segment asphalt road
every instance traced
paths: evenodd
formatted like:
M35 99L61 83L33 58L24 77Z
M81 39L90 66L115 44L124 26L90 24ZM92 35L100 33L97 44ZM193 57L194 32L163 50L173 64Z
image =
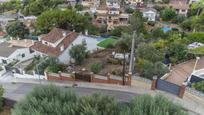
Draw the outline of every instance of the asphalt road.
M119 91L107 90L101 89L85 88L77 87L73 88L71 87L66 87L64 88L69 89L75 92L76 94L80 96L93 94L94 93L99 93L115 97L118 101L128 102L129 101L133 98L138 95L138 94L127 92ZM6 98L18 101L26 96L26 94L27 94L32 91L33 87L37 86L35 85L37 84L20 83L15 84L9 83L1 83L1 86L2 84L5 90L4 95L5 99Z

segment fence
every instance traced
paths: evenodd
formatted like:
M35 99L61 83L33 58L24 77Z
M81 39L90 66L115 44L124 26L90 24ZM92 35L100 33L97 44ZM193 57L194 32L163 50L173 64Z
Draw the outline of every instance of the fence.
M164 91L178 96L178 97L183 98L184 92L185 94L185 87L184 85L180 86L173 83L171 83L167 81L161 79L157 79L155 76L152 81L152 84L151 89L154 90L156 89Z
M81 81L86 82L101 83L114 84L118 84L123 85L123 81L122 77L117 77L110 75L112 74L107 74L107 76L102 76L91 73L76 73L72 75L70 74L60 72L58 73L47 73L46 71L45 75L48 81L49 80L55 80L72 81ZM131 74L127 74L124 81L125 85L131 85Z

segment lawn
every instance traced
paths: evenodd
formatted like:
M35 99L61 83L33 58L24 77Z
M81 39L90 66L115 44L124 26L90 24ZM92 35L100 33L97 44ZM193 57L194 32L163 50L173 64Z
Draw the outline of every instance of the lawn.
M108 38L104 40L97 44L97 46L105 48L107 48L107 46L111 44L111 45L115 45L117 41L117 40L112 38Z
M189 49L189 52L193 54L204 54L204 46L200 46L202 47L192 48L194 49Z

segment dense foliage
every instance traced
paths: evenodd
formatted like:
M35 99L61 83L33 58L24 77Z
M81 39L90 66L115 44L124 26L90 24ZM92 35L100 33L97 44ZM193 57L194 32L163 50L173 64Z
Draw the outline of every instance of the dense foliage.
M68 90L51 85L47 85L49 86L41 86L35 87L33 91L29 94L26 97L26 98L17 103L14 108L11 115L68 115L122 115L140 115L138 114L145 115L184 115L186 114L181 107L177 105L172 103L172 102L161 96L158 96L152 97L148 95L144 95L136 97L132 100L131 99L130 104L122 104L116 101L114 98L100 94L93 94L89 96L81 96L79 97L74 93L69 90Z
M176 16L176 11L174 9L170 8L164 8L166 9L162 10L161 14L161 18L165 21L169 21L175 18Z
M69 49L69 53L72 59L73 58L75 60L75 64L79 65L82 64L87 55L88 52L87 51L86 43L84 42L81 43L83 44L79 44L72 46L70 50Z
M46 33L50 31L53 27L58 27L63 29L74 30L78 32L80 31L84 31L85 29L85 24L87 24L88 23L86 19L86 17L76 13L75 11L69 10L62 10L64 11L57 9L53 10L49 10L42 13L38 18L36 24L36 28L39 33Z
M23 0L23 4L22 13L25 15L33 15L37 16L41 14L43 12L47 10L56 8L59 4L65 3L66 0Z
M12 38L13 36L16 40L18 38L23 39L27 36L29 35L29 29L27 28L26 27L23 23L24 22L16 21L10 24L6 27L6 30L9 36L10 35Z
M197 82L192 84L193 88L195 88L195 89L204 93L204 81L199 81L201 82Z
M91 66L91 71L96 74L99 73L102 68L102 64L98 63L93 63Z

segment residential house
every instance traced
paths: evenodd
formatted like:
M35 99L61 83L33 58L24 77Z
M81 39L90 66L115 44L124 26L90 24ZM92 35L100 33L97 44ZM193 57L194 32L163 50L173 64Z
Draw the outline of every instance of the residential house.
M34 46L34 41L32 40L11 40L9 41L0 43L0 63L1 65L5 65L10 63L14 61L24 61L32 58L37 54L32 50L30 48L33 44Z
M143 17L147 18L148 21L156 21L157 11L155 9L151 8L147 8L143 10Z
M113 29L114 27L122 25L126 25L128 24L128 20L129 16L128 14L121 13L120 4L121 3L117 0L107 0L106 3L106 5L100 6L99 7L96 11L96 19L95 24L99 26L104 24L107 25L107 29L108 31Z
M87 45L87 49L90 51L94 50L98 47L97 46L96 44L98 43L97 40L90 37L85 36L81 35L78 34L78 33L65 30L57 28L53 28L48 34L44 34L40 36L38 42L35 42L35 43L31 48L37 52L38 52L39 55L44 56L52 56L58 58L58 59L60 63L69 64L69 63L71 59L69 53L69 51L73 45L80 44L85 40Z
M176 10L177 14L179 14L187 16L187 15L189 8L188 0L170 0L170 4L169 2L170 7L171 7Z
M126 4L128 4L131 8L135 9L140 8L144 6L144 0L126 0L126 2L125 0Z

